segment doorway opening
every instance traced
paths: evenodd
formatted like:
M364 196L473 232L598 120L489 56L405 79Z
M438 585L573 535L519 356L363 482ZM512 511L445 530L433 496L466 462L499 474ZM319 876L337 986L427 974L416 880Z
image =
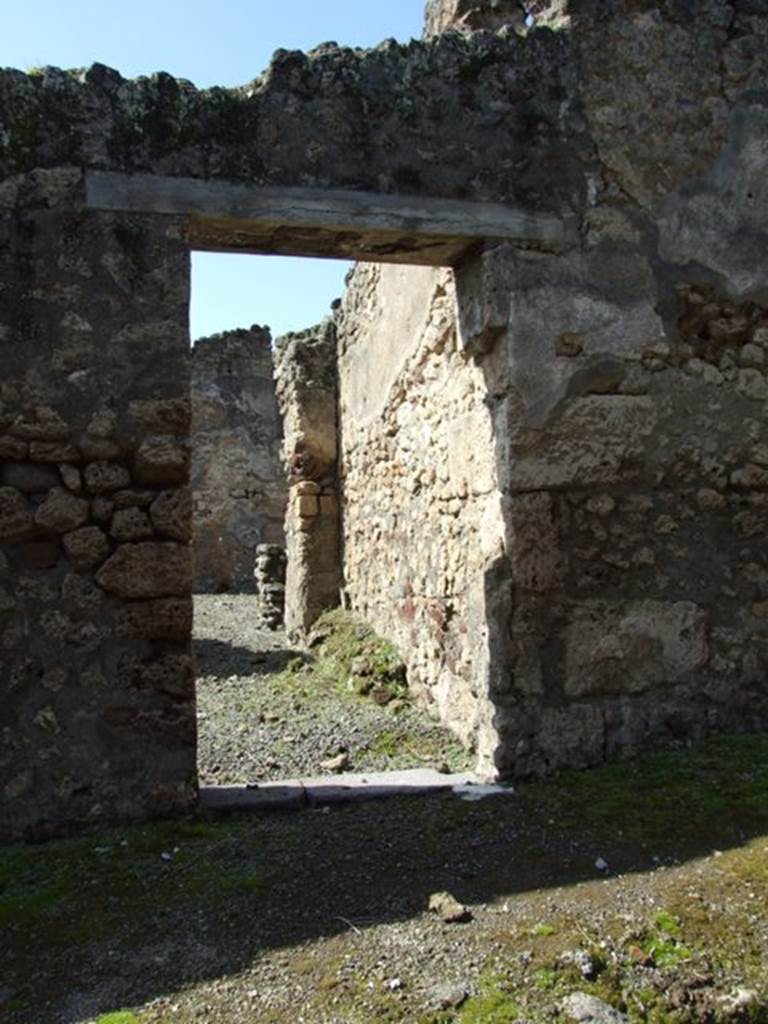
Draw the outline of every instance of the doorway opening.
M343 603L340 585L337 456L336 322L350 264L340 261L258 257L194 254L192 286L192 469L195 588L194 650L197 676L198 772L201 787L262 787L266 783L347 773L429 768L451 773L470 769L472 757L453 735L410 698L404 661L399 651L348 608L321 612ZM302 627L320 616L305 645L292 642L285 630L286 529L293 538L288 545L313 572L314 600L306 605ZM219 290L221 280L237 282L239 307ZM229 326L234 322L259 321L248 327Z
M355 489L356 525L344 532L344 565L347 578L355 560L358 569L352 603L385 633L401 640L424 704L431 701L439 718L483 756L496 748L493 712L487 687L489 652L484 590L485 566L503 538L485 379L473 355L500 331L504 320L482 254L493 244L558 247L573 234L571 222L504 205L338 189L271 186L98 171L86 174L86 203L91 209L172 217L173 232L193 250L355 260L362 277L348 306L355 326L340 341L329 378L342 376L342 362L352 353L343 374L357 400L347 403L342 433L345 521ZM339 557L326 564L328 547L323 527L339 515L338 493L333 493L322 445L311 444L318 389L313 360L302 358L323 348L296 344L293 381L299 396L296 435L284 443L290 466L287 539L302 556L288 559L288 579L298 565L304 574L285 594L296 593L298 608L288 606L288 619L307 629L306 608L339 573ZM461 266L462 292L468 288L458 319L452 269ZM415 290L407 284L410 273L424 274ZM423 424L416 415L420 406L433 414ZM439 436L439 456L430 441L430 430ZM348 425L355 437L343 439ZM292 731L281 738L292 743Z

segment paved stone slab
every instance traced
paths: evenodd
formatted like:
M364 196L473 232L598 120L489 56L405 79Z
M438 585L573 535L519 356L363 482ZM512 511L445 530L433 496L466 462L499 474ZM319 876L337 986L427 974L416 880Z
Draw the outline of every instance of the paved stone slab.
M215 811L266 810L298 809L307 805L306 794L302 786L296 783L278 783L268 787L226 786L215 786L201 787L199 794L200 803L203 808Z
M423 795L452 789L456 785L463 785L478 779L470 774L444 774L431 769L412 769L392 772L347 773L331 776L305 778L301 780L307 794L309 805L355 802L398 796Z
M485 780L471 773L445 774L432 769L410 769L392 772L346 773L335 775L298 778L264 783L252 786L218 786L202 787L200 791L200 804L207 809L218 811L297 809L303 807L358 802L393 797L424 795L452 790L463 793L476 784L479 792L485 785Z

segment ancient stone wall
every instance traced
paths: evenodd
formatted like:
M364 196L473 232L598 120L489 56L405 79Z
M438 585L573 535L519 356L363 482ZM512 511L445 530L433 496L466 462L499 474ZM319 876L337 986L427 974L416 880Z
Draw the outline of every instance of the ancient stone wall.
M549 27L555 29L567 28L570 24L569 0L428 0L425 9L425 36L430 37L449 30L465 33L485 29L510 29L519 34L525 34L534 28Z
M355 50L328 43L307 54L279 49L265 73L241 88L198 90L191 83L162 73L130 82L102 64L75 73L47 67L32 76L10 69L0 70L0 179L37 167L67 166L274 185L369 190L373 192L530 202L549 210L570 207L583 185L583 161L590 160L589 141L570 106L573 72L568 37L540 34L526 43L515 36L487 32L464 38L454 33L425 43L386 41L373 50ZM557 175L543 183L539 168L557 161Z
M766 20L752 4L712 5L703 13L647 3L627 9L574 2L549 11L569 25L585 118L594 138L601 168L589 180L580 249L558 256L498 248L468 261L456 271L458 338L484 376L477 400L491 415L497 496L503 515L503 557L483 562L467 530L444 536L440 556L474 578L484 564L487 654L468 645L470 670L451 679L452 700L459 706L475 700L479 721L492 716L497 736L479 740L481 763L518 776L625 754L651 743L690 739L713 729L764 728L768 723L768 654L765 492L767 284L758 248L768 240L765 94L753 90L767 75L757 37L766 38ZM436 495L422 503L426 463L441 444L433 423L412 441L419 408L456 417L448 397L437 408L428 374L414 374L397 387L404 352L416 352L429 330L449 329L431 282L414 273L395 287L399 307L431 310L410 324L389 318L392 271L358 273L346 298L342 354L342 419L346 572L353 603L366 611L386 635L403 642L399 581L420 573L432 537L439 536ZM434 644L431 658L412 653L431 642L426 621L411 634L411 676L419 692L440 690L433 681L452 643ZM388 405L365 423L364 442L357 424L367 382L388 395ZM654 74L658 129L643 136L649 70L660 58L670 76ZM431 8L444 28L458 11L482 24L482 4L436 3ZM371 546L396 584L384 592L364 559ZM479 512L471 495L460 514L471 521ZM690 95L698 96L696 119L684 114ZM456 718L437 700L442 715L456 727ZM380 549L375 538L382 528L390 535Z
M492 200L566 219L557 245L482 246L455 269L456 332L447 314L449 282L431 271L397 296L401 327L386 335L378 295L391 295L397 275L361 273L343 313L341 460L350 494L344 537L353 600L413 646L414 685L454 724L466 713L484 764L515 775L596 762L657 741L686 740L711 729L768 727L766 518L768 231L768 14L763 0L554 0L532 30L450 32L429 41L362 52L324 46L310 55L279 52L265 76L243 89L198 91L163 74L131 83L98 64L85 73L0 71L0 459L0 605L3 831L17 833L184 807L194 796L194 715L188 644L191 582L187 439L189 427L188 252L193 216L95 213L87 208L84 174L102 170L280 185ZM288 457L299 456L286 542L304 546L295 628L305 625L305 609L338 594L336 450L300 450L314 432L298 422ZM304 349L323 358L295 371L297 408L316 409L308 381L334 368L331 328ZM333 435L334 383L323 392L320 436ZM385 564L379 578L364 563L366 547ZM496 18L499 4L477 0L474 6ZM372 311L366 323L353 324L355 306Z
M277 394L284 421L284 458L289 487L286 527L285 625L290 638L300 640L322 611L339 604L342 573L339 545L337 376L336 353L336 327L333 319L329 318L317 327L278 338L276 345Z
M284 521L287 491L280 450L282 429L276 398L270 333L268 329L255 326L196 340L192 350L192 460L191 486L194 504L194 526L193 539L195 588L200 591L253 591L256 549L259 544L284 544Z
M81 208L81 171L37 171L0 186L0 336L3 346L3 373L0 382L0 706L0 833L5 836L109 818L152 815L188 805L196 797L194 678L188 649L191 618L190 500L187 488L189 419L188 252L170 224L84 213Z
M338 319L345 588L353 608L396 644L406 659L410 690L466 742L492 756L494 748L488 693L486 578L502 554L504 535L486 383L481 369L461 351L457 337L453 279L451 271L363 264L356 267Z

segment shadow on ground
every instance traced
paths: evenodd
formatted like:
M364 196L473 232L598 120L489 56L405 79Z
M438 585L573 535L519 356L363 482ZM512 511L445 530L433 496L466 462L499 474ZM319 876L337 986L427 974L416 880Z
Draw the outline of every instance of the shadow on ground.
M258 651L251 648L215 639L193 639L193 655L198 676L210 677L221 680L226 680L233 676L267 675L283 671L288 666L299 662L304 663L311 659L305 652L284 647Z
M606 860L612 874L646 871L662 862L682 861L737 846L768 831L768 737L740 737L712 741L702 746L523 786L518 793L467 803L452 795L398 800L269 816L196 817L146 826L133 826L34 847L5 848L0 854L0 989L14 994L6 1006L8 1024L45 1021L49 1024L80 1021L121 1006L137 1005L205 980L238 974L268 951L383 923L404 921L423 914L430 894L444 889L472 906L599 878L596 858Z

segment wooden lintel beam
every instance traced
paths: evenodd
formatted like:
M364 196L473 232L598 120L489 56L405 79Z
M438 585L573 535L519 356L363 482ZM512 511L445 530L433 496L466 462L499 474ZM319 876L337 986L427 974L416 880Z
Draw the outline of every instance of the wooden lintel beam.
M455 265L466 253L484 243L504 242L549 250L561 250L574 240L573 223L555 216L492 203L317 188L267 187L206 180L90 171L86 173L86 207L95 210L176 216L186 220L190 245L202 249L334 257L438 265Z

